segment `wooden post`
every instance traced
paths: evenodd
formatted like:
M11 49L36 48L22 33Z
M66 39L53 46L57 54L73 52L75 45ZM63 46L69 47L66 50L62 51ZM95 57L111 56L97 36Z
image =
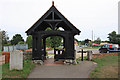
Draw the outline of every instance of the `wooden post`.
M81 61L83 61L83 50L82 48L81 55Z

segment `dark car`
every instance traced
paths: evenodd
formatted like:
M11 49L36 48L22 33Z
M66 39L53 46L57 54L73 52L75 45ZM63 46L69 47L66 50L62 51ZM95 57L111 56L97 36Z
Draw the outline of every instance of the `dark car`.
M102 45L99 50L100 53L105 53L116 52L120 52L120 49L118 44L104 44L106 45Z

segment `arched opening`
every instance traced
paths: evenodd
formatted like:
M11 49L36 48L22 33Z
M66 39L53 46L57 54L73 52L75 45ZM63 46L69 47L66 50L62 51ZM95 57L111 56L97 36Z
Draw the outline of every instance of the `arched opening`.
M64 52L65 48L65 38L63 36L59 35L44 35L42 38L42 49L44 53L43 52L44 58L43 62L44 60L52 60L52 63L57 61L58 61L58 57L59 59L61 55L61 59L62 57L63 56L65 55L65 50ZM50 61L49 62L51 63Z

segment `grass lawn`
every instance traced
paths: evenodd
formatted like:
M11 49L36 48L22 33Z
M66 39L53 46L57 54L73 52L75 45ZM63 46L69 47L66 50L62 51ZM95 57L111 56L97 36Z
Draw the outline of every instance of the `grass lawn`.
M35 63L34 65L31 61L33 60L24 60L23 65L23 70L17 71L19 70L11 70L10 72L9 67L9 63L7 64L3 64L2 67L2 78L27 78L28 74L31 72L35 65Z
M118 56L105 56L107 57L97 58L93 60L94 62L98 63L97 67L95 68L93 72L90 73L90 77L93 78L118 78Z

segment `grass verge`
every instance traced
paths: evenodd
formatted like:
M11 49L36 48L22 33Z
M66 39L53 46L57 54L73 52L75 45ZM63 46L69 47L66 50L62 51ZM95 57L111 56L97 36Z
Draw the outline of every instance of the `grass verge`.
M118 56L107 56L100 58L96 58L92 60L98 64L96 68L95 68L93 72L90 73L90 77L93 78L118 78Z
M28 74L31 72L35 65L35 64L32 63L32 60L27 59L23 61L23 70L11 70L10 72L9 67L9 63L5 64L2 65L2 77L3 79L8 78L27 78Z

